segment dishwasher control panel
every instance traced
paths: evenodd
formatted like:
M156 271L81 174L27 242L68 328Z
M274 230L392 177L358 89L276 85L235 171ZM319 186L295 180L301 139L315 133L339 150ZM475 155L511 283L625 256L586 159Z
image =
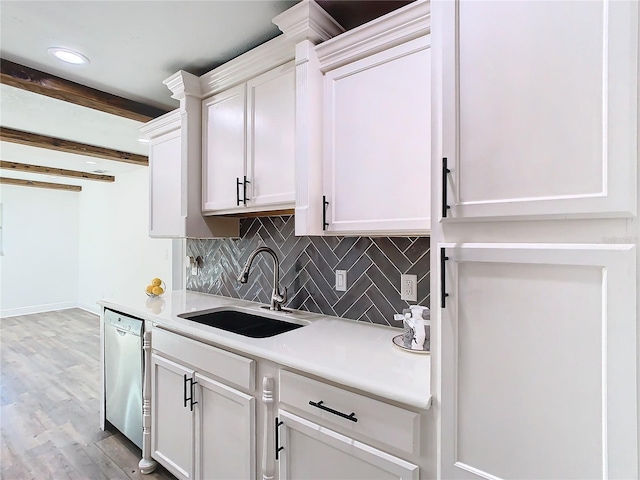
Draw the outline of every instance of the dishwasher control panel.
M139 336L142 335L143 325L143 321L138 319L132 318L114 311L109 310L105 310L105 316L104 314L105 323L113 326L119 330L132 333Z

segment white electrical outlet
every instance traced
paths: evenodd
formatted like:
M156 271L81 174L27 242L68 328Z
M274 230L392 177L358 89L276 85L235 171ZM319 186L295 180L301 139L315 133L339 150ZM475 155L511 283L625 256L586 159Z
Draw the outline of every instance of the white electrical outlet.
M336 291L346 291L347 289L347 275L346 270L336 270L336 278L335 287Z
M403 274L401 277L401 300L412 301L417 301L417 275L407 275Z

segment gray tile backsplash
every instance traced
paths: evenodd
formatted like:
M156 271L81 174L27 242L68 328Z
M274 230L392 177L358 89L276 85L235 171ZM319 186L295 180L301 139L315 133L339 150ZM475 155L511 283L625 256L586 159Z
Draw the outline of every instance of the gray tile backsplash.
M393 320L393 314L403 311L410 303L399 299L400 274L414 274L418 276L418 304L429 306L430 238L423 237L295 237L294 232L294 216L275 216L240 220L240 239L187 240L187 255L203 257L204 266L196 276L187 271L187 289L202 292L268 303L272 289L273 262L270 256L260 255L254 260L248 283L243 285L236 281L237 276L249 255L258 246L265 245L276 251L281 263L281 285L289 290L287 307L397 327L402 326ZM335 269L347 270L347 292L335 291Z

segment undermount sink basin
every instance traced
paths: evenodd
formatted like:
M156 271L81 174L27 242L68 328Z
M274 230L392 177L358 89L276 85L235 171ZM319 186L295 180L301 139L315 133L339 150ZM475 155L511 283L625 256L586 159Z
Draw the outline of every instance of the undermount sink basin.
M202 324L252 338L264 338L273 336L302 327L304 325L237 311L230 310L205 313L193 312L178 315L179 317Z

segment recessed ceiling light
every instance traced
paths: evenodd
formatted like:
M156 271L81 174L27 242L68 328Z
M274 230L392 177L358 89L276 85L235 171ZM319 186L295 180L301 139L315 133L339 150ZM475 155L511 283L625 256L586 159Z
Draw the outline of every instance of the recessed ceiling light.
M145 138L138 138L138 141L141 143L149 143L150 141L149 139Z
M89 59L85 56L78 52L64 48L56 47L52 47L48 49L49 53L57 58L62 61L73 64L81 64L90 63Z
M85 163L89 165L97 165L97 162L91 161L86 161Z

